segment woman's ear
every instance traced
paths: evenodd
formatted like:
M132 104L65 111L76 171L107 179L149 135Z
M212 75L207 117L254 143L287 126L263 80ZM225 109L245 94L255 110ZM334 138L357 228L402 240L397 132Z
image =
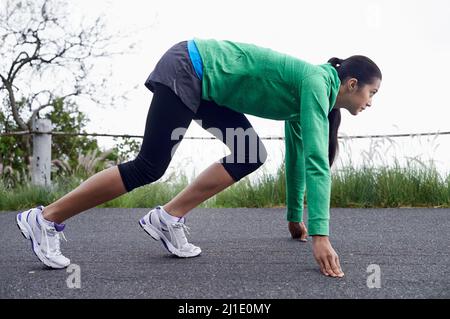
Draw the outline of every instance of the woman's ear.
M346 85L349 91L349 92L353 92L357 90L358 88L358 80L355 78L350 78L349 80L348 78Z

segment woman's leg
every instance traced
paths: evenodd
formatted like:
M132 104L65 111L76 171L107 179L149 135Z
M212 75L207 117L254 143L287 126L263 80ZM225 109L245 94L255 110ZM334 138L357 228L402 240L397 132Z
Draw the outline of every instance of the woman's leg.
M92 176L75 189L58 200L44 208L43 215L45 219L59 223L81 212L113 199L136 188L156 181L164 174L179 143L192 120L194 115L169 88L157 83L147 117L145 132L140 151L136 159L102 171ZM176 138L171 137L173 132L178 132Z
M214 163L205 170L189 185L181 192L163 207L165 211L176 217L182 217L195 207L207 199L218 193L257 169L263 164L267 157L267 153L263 144L250 123L244 114L240 113L219 105L211 101L202 100L201 104L195 118L203 128L214 135L229 147L231 154L221 159L219 163Z
M182 217L188 212L209 198L235 183L233 179L220 163L213 163L198 176L194 181L178 194L173 199L163 206L164 210L173 216Z
M117 166L114 166L98 173L92 176L75 189L53 203L45 207L43 211L43 217L47 220L55 222L59 224L63 223L64 221L81 212L106 202L126 193L126 190L124 186Z

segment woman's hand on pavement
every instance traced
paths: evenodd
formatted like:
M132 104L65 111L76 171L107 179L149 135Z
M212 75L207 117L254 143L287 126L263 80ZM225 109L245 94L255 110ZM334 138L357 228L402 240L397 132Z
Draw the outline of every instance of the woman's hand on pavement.
M339 278L343 278L344 274L341 268L338 255L332 247L328 236L322 236L314 235L313 238L313 251L314 257L319 265L321 271L324 275Z

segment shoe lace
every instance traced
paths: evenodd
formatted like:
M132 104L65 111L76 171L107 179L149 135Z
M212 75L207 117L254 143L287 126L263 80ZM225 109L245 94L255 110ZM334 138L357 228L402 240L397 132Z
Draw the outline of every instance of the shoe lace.
M46 251L48 255L58 256L62 254L60 250L60 240L61 236L67 243L67 240L63 232L58 232L54 229L53 228L47 229L47 227L41 227L41 238L44 238L46 245L47 250Z
M174 237L177 242L178 243L180 248L184 246L185 244L189 244L188 243L185 233L183 232L186 231L186 233L190 235L189 229L191 229L183 223L173 223L171 229L172 227Z

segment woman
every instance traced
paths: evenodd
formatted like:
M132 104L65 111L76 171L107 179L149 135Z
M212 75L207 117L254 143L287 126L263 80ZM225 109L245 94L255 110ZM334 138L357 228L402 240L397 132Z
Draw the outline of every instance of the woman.
M344 60L333 58L324 64L314 65L291 56L251 44L196 38L173 45L161 58L144 85L154 93L148 115L143 142L136 159L102 171L89 178L73 191L46 207L40 206L17 215L17 223L24 236L32 241L33 250L42 262L53 268L65 268L71 261L61 254L59 243L64 221L81 212L145 185L157 181L165 172L190 123L194 120L221 140L230 148L231 154L214 163L203 172L185 189L165 205L155 207L139 221L140 226L156 240L161 240L168 251L180 257L194 257L202 253L200 248L188 243L185 234L184 216L201 203L259 168L267 157L265 147L244 114L285 121L287 212L288 227L292 237L305 241L308 231L303 222L303 206L305 191L307 189L309 235L313 237L313 252L323 274L334 277L344 276L338 257L329 240L329 209L331 185L330 170L338 148L337 135L340 122L340 109L345 108L354 116L371 105L373 95L378 91L382 77L379 68L365 56L353 56Z

